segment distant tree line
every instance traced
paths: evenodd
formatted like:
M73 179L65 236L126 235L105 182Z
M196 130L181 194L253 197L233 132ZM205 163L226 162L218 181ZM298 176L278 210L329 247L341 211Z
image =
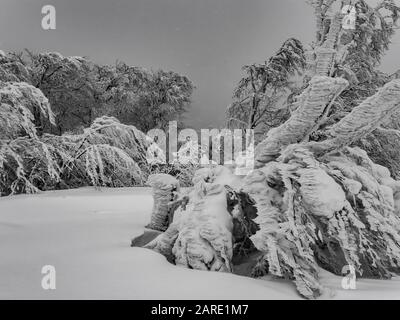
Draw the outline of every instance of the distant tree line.
M22 52L3 54L0 58L0 81L25 82L41 90L48 99L55 115L55 125L49 125L36 109L33 113L35 125L39 132L46 132L60 135L67 131L75 131L88 126L98 117L105 115L115 117L123 123L133 125L145 132L153 128L164 128L170 120L181 120L183 114L188 108L194 87L191 81L185 76L169 71L150 71L118 61L113 65L101 65L82 57L65 57L58 53L33 53L28 50Z

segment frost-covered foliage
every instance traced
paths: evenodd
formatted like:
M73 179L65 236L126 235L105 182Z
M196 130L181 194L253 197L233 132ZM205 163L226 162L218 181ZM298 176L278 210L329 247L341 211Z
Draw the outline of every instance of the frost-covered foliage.
M384 0L373 3L364 0L356 1L321 0L308 0L315 10L316 26L316 40L308 46L303 45L296 40L289 39L282 48L286 54L273 56L271 61L280 56L280 62L286 62L277 70L282 74L287 74L288 67L297 74L296 82L292 76L286 77L286 81L277 81L279 89L272 95L265 89L270 87L260 71L265 71L261 66L253 65L253 68L245 67L247 75L240 82L234 94L234 101L228 109L227 120L231 128L251 127L252 124L256 124L256 142L260 142L266 135L268 131L283 124L297 107L290 104L300 94L310 86L310 80L316 75L347 79L349 84L332 102L324 116L324 120L316 123L317 129L311 134L310 139L318 141L323 137L325 128L334 124L340 120L362 101L373 95L385 84L393 78L377 69L384 54L389 48L392 38L397 28L400 9L394 0ZM342 28L344 14L340 8L348 4L354 7L356 14L355 30L346 30ZM375 146L384 145L385 140L379 141L381 135L371 135L372 142ZM376 152L368 154L380 162L389 160L378 156ZM397 171L395 164L389 164L391 172ZM395 123L388 129L398 129ZM400 123L399 115L396 115L396 123ZM280 95L285 92L290 92L290 96ZM295 64L289 62L297 60L297 69ZM380 149L383 155L386 150ZM263 99L263 95L270 99ZM280 63L271 65L280 66ZM354 143L359 145L359 140Z
M20 53L5 53L0 56L0 81L9 82L26 82L41 90L48 99L55 115L56 124L51 126L47 122L42 123L41 118L34 114L35 124L40 131L60 135L68 131L76 131L89 126L96 118L106 115L112 115L125 124L131 124L144 131L159 127L163 128L171 120L179 120L190 103L190 98L194 88L192 83L187 77L171 71L150 71L119 62L114 65L98 65L87 58L76 56L67 57L57 52L33 53L27 50Z
M24 82L0 82L0 189L1 194L12 192L34 192L38 190L34 181L38 179L36 173L28 172L24 162L27 160L30 166L36 154L44 154L44 159L43 164L46 168L47 174L53 179L57 181L59 178L59 169L57 165L51 158L53 148L42 142L38 138L34 114L48 119L50 123L54 123L54 116L47 99L40 90ZM23 184L23 191L20 189Z
M247 177L248 192L256 201L259 217L255 220L260 226L260 231L252 238L256 248L265 253L265 258L270 273L295 279L299 293L310 298L318 296L321 292L317 270L318 265L339 275L345 265L353 265L360 275L387 278L394 272L400 273L400 239L399 234L400 224L397 200L399 196L399 182L392 179L387 168L374 164L363 150L346 147L355 141L371 133L400 108L400 84L399 80L393 80L354 109L339 122L326 130L325 140L317 142L307 142L310 122L300 121L294 137L283 134L278 146L274 140L273 131L256 149L256 164L260 169ZM278 224L286 235L281 242L271 227ZM316 108L313 118L323 122L323 109L318 112ZM288 126L300 116L297 111L281 128ZM272 202L268 193L275 193ZM303 102L296 111L308 104ZM326 106L331 102L325 101ZM260 187L259 180L264 186Z
M236 220L243 219L243 210L236 206L230 211L228 205L231 192L249 195L250 200L247 204L249 211L254 207L257 214L253 222L256 226L255 231L245 231L260 254L257 262L249 275L260 276L267 273L294 281L300 294L307 298L316 298L325 290L319 281L319 267L340 275L344 267L349 265L354 267L359 277L390 278L393 273L400 273L400 183L391 178L388 169L372 162L363 149L347 147L317 158L307 144L295 145L285 148L279 158L248 174L243 180L233 175L228 168L219 167L198 170L194 179L195 186L188 194L182 193L181 197L188 198L176 212L173 222L166 231L146 246L164 255L173 263L194 269L229 272L233 272L233 251L236 234L233 227Z
M52 181L52 184L57 184L60 180L60 175L61 171L55 157L59 153L54 147L43 142L36 138L25 137L21 137L13 140L0 140L0 191L2 195L21 193L32 193L37 192L41 189L46 189L47 181Z
M31 84L31 77L32 69L27 66L23 60L20 54L12 53L4 53L3 50L0 56L0 80L6 82L26 82Z
M43 131L60 135L68 130L72 130L80 126L89 126L96 117L102 115L104 107L97 98L99 94L95 89L95 73L94 64L86 58L76 56L66 57L57 52L42 53L34 54L28 51L27 65L32 69L32 82L36 87L40 89L49 100L56 116L56 125L52 127L43 125Z
M374 80L375 68L379 63L383 55L388 49L398 21L400 9L394 0L386 0L376 1L375 3L364 0L340 2L336 0L310 0L311 5L314 7L317 26L316 42L317 46L323 43L329 38L329 34L332 30L331 25L341 21L335 21L333 12L341 11L340 5L347 4L352 5L356 12L356 29L351 31L340 30L340 38L338 44L347 46L346 51L348 51L338 66L351 69L359 81L365 82ZM335 40L333 44L337 44ZM340 12L339 14L344 15Z
M9 53L0 59L0 79L3 81L26 82L42 91L51 104L55 117L55 124L50 124L42 119L38 114L34 114L35 121L39 134L43 132L41 131L60 134L67 130L85 124L88 126L94 119L94 117L84 119L88 113L92 113L96 101L95 101L93 64L88 60L82 57L65 57L58 53L53 52L34 54L27 50L25 53ZM102 107L99 102L96 107Z
M343 146L349 145L370 133L386 122L391 116L396 114L400 107L400 80L396 79L388 83L384 86L374 95L365 100L337 123L327 129L325 134L328 139L316 144L324 150L335 148L339 148Z
M341 2L334 0L312 0L310 4L314 5L317 21L317 38L309 53L312 58L323 47L331 30L336 29L336 34L332 54L329 59L329 72L331 76L344 78L349 81L349 85L334 102L325 121L320 124L320 129L312 135L312 140L319 140L323 134L325 128L336 123L346 115L362 101L376 93L383 85L394 78L378 69L381 59L390 46L392 38L396 31L400 8L394 0L385 0L373 2L362 0L343 4L353 5L356 12L356 22L354 30L347 30L331 28L335 23L340 27L340 13L335 16L334 12L340 10ZM355 145L364 146L372 158L379 163L386 163L392 173L397 175L398 170L395 162L391 160L386 156L389 150L385 148L387 140L385 136L373 133L359 141L354 141ZM399 115L393 115L393 122L384 127L390 129L398 129ZM369 147L372 143L375 149ZM398 149L398 145L394 147Z
M379 64L383 55L389 48L393 36L397 27L397 22L399 17L400 9L395 0L380 0L375 7L368 4L368 1L363 0L355 2L355 6L358 13L356 23L357 27L354 34L349 34L342 39L343 43L352 43L345 61L344 67L349 66L356 76L358 81L363 82L374 82L376 78L377 72L376 68Z
M390 170L392 176L397 179L400 179L400 131L394 129L378 128L368 135L357 142L356 145L365 150L366 150L371 159L376 163L382 165L386 167Z
M256 129L256 133L261 135L262 131L276 126L286 119L288 115L288 101L301 84L296 83L296 76L302 73L306 63L306 59L304 49L301 43L297 39L291 38L284 42L282 46L275 55L263 64L252 64L243 68L246 75L240 81L235 90L232 103L227 110L228 127Z
M88 185L121 187L144 183L147 171L145 154L150 140L141 132L134 127L123 125L113 118L104 117L96 120L91 127L86 129L83 134L65 134L61 136L46 134L41 137L33 136L25 136L10 140L1 140L0 157L0 167L1 181L0 190L2 195L35 192L42 190L46 190L84 186Z
M0 53L0 173L1 177L0 190L2 195L43 190L74 187L87 185L104 186L130 186L144 183L149 174L161 171L167 171L184 180L183 185L189 185L195 169L194 165L182 166L178 164L158 166L147 163L146 153L151 144L149 138L134 126L126 124L134 123L147 130L164 126L170 120L179 120L189 103L193 89L193 85L188 78L173 72L159 71L148 71L119 62L113 66L100 66L83 57L66 57L56 52L41 53L37 54L26 50L26 53Z
M324 117L335 99L341 93L348 83L345 79L322 76L315 76L310 82L309 87L298 97L295 105L296 109L293 113L289 120L284 123L280 126L269 131L267 137L256 147L256 162L260 165L269 161L278 155L281 149L292 143L300 142L307 138L316 129L315 127L319 120Z
M54 116L47 98L42 93L40 90L24 82L0 82L0 139L12 139L22 135L27 135L33 138L37 137L37 132L35 124L35 115L46 118L52 123L54 124Z
M298 107L289 120L276 129L270 131L265 140L258 145L255 152L256 162L256 166L261 166L277 157L284 148L291 144L309 141L312 133L316 131L320 123L326 121L326 115L334 100L347 84L346 80L339 78L334 78L315 76L310 83L310 87L304 91L298 100ZM311 144L316 152L326 152L333 149L338 149L343 146L350 145L366 135L372 132L399 110L400 104L400 80L396 79L391 81L383 87L374 95L365 100L337 123L333 126L329 127L323 132L324 140L317 142ZM322 98L321 93L325 93L325 99ZM315 91L313 84L318 84ZM334 87L335 82L338 88Z
M171 71L158 70L153 72L140 68L129 66L124 63L118 63L109 72L110 76L103 79L104 83L103 90L107 104L107 108L122 122L132 124L141 130L145 132L155 128L165 129L168 125L168 121L177 120L180 122L181 117L191 102L191 96L194 89L194 85L187 77Z

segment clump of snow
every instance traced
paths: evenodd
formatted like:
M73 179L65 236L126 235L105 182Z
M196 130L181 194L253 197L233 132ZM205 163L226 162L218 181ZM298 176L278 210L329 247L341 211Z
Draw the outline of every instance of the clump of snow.
M306 169L297 170L300 175L299 181L301 185L300 189L303 199L305 205L311 210L314 215L320 216L324 216L328 218L332 217L334 213L340 210L344 207L346 199L345 193L339 185L324 171L322 169L306 168Z
M174 187L179 187L179 182L177 179L170 175L166 174L154 174L149 177L147 184L154 188L160 188L165 187L169 188Z
M240 177L233 174L232 169L224 166L217 165L214 166L202 168L196 171L193 178L193 184L197 184L200 182L204 181L208 183L212 183L224 185L228 185L234 188L239 186L243 183Z
M156 230L165 231L170 223L169 218L169 204L177 198L177 193L180 187L178 180L171 176L167 174L156 174L150 176L147 183L149 185L152 187L152 191L154 203L152 212L152 216L151 221L148 227Z
M343 180L343 185L347 190L349 192L353 195L358 195L362 188L362 184L359 182L358 181L346 178L344 179Z

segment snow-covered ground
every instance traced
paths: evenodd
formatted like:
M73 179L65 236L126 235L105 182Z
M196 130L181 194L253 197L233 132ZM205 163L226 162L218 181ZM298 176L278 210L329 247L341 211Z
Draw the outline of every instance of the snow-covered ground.
M129 247L131 238L140 235L144 227L149 221L152 204L151 194L149 188L101 189L84 188L84 189L50 192L34 195L24 195L0 198L0 299L213 299L301 299L290 282L272 279L268 277L261 280L222 273L205 272L185 269L171 265L161 256L149 250ZM368 280L358 280L356 290L341 290L341 278L322 271L322 282L329 288L323 298L334 299L400 299L400 278L388 281ZM41 286L42 277L41 270L44 265L53 265L56 269L56 290L44 290Z

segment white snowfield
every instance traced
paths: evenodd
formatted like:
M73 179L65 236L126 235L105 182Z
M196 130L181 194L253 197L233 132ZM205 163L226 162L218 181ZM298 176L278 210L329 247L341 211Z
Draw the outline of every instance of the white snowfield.
M0 299L259 299L301 299L291 282L266 277L262 279L253 279L230 274L198 271L181 268L168 263L165 258L150 250L129 247L131 238L141 234L145 225L149 222L152 205L150 188L101 189L85 188L84 189L50 192L34 195L24 195L0 198ZM331 299L400 299L400 277L385 281L381 280L358 280L356 290L345 290L341 288L342 278L322 271L321 276L327 289L322 298ZM43 276L41 268L46 265L53 265L56 271L56 290L44 290L41 285Z

